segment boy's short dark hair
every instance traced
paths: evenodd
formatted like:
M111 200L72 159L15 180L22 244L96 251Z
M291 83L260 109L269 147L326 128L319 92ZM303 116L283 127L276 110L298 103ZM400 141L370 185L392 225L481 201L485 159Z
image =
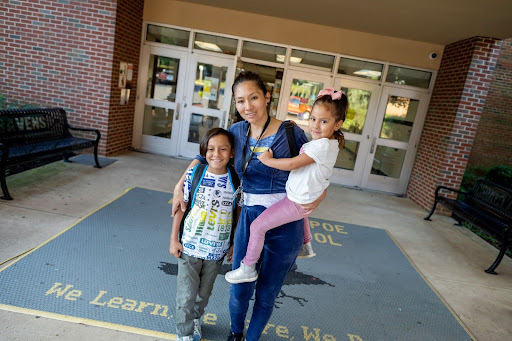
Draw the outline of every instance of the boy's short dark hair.
M204 159L206 156L208 145L209 140L214 136L219 135L223 135L227 136L232 149L234 149L234 138L233 134L226 130L222 128L212 128L204 135L201 141L200 146L200 154Z

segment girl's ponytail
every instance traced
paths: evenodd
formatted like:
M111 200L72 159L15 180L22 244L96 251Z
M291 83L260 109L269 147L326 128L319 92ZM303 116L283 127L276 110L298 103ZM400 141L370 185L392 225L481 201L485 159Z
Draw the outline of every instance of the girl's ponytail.
M338 141L340 150L343 149L343 148L345 144L345 140L343 132L341 130L337 130L335 131L334 132L334 136Z

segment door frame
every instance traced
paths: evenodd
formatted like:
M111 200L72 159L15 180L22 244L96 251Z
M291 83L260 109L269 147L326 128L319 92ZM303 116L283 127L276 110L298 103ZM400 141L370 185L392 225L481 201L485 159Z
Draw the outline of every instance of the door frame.
M427 92L384 85L380 96L378 109L373 129L370 136L370 140L375 139L375 147L369 153L363 173L361 185L365 189L381 191L392 194L401 195L405 194L406 189L414 163L418 145L426 116L430 98L430 94ZM383 139L379 137L388 101L390 95L407 97L408 98L419 100L418 107L408 143L404 142L387 139ZM379 175L371 174L371 170L376 150L378 145L383 146L407 150L402 165L399 178L386 177Z
M188 158L192 158L199 153L199 143L189 142L188 139L190 123L190 119L193 109L199 113L207 113L214 117L218 117L220 120L219 127L226 128L227 124L231 101L232 96L231 89L234 79L236 64L236 56L226 56L204 52L194 51L190 53L190 57L188 61L187 72L188 77L186 82L183 100L183 106L179 117L180 125L180 132L177 145L177 152L176 156ZM192 106L192 102L194 93L197 63L201 63L216 64L227 68L222 109L214 109Z
M184 94L187 75L188 60L189 54L186 49L168 48L147 44L143 44L141 51L139 76L137 83L137 94L136 99L132 143L135 148L141 150L164 155L177 156L177 141L179 141L180 130L179 123L175 116L180 115L181 103ZM146 98L146 93L148 84L148 71L151 54L155 55L180 59L180 66L178 72L177 78L182 86L177 85L176 97L175 102L170 102ZM154 104L160 107L174 110L174 116L171 133L171 139L147 135L143 135L144 109L147 104Z
M355 141L359 142L358 152L355 164L353 170L349 170L340 168L335 168L331 179L334 183L352 187L361 187L361 183L363 175L363 170L365 166L368 155L361 152L367 151L370 141L370 135L373 130L374 125L382 87L374 82L370 82L362 80L357 80L352 78L336 77L334 81L334 88L337 90L342 87L352 88L369 91L372 93L370 100L368 104L368 108L364 126L361 134L356 134L347 132L343 132L346 141Z

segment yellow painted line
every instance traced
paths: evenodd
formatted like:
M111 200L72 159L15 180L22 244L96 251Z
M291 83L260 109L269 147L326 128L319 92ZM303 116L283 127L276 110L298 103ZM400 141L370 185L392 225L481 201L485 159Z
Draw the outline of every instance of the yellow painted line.
M42 311L0 304L0 309L15 312L45 317L68 322L79 323L121 331L124 331L144 335L162 338L172 340L176 340L176 335L163 332L159 332L145 329L122 325L84 318L77 317Z
M441 301L448 309L463 328L468 334L472 340L478 340L474 336L465 325L461 319L454 310L435 288L422 273L405 251L401 247L396 240L387 229L382 229L384 230L407 259L417 272L420 275L430 288L437 296Z

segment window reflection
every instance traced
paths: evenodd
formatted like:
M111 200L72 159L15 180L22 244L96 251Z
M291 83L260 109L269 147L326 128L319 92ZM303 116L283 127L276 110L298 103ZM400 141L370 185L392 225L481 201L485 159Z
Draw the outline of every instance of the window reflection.
M380 134L380 138L382 138L404 142L408 142L411 135L413 125L416 115L419 103L419 101L403 97L393 96L389 96Z
M406 150L383 146L377 146L372 166L371 174L379 175L384 176L395 178L400 178L402 168L406 153Z
M155 107L146 105L144 110L143 129L143 134L148 135L166 138L171 138L172 125L173 121L174 111L170 109Z
M227 69L226 67L203 63L197 63L196 78L194 85L194 90L192 102L193 106L200 106L206 108L218 109L218 110L222 109L225 90L225 84Z
M176 98L176 88L178 80L178 75L180 60L173 58L154 55L150 55L150 59L148 71L148 78L146 94L146 98L150 98L159 100L175 102Z
M356 141L352 141L346 140L345 145L339 152L335 166L337 168L345 169L350 170L354 170L356 160L360 143Z
M189 133L188 138L188 142L199 143L202 139L206 132L211 129L220 126L220 122L218 117L207 116L195 113L192 113L190 120Z
M363 90L351 88L341 88L342 91L347 95L349 106L346 118L342 126L342 131L357 134L361 134L363 130L365 122L371 95L370 91Z
M313 103L316 99L319 92L323 87L323 83L299 79L293 79L291 89L289 100L287 107L287 120L293 120L307 132L307 126Z

